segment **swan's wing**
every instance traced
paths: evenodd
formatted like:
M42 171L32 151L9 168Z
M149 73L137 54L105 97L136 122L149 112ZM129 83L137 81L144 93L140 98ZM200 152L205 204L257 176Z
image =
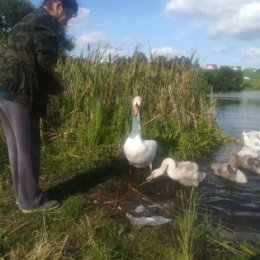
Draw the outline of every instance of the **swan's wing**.
M228 163L223 163L225 164L213 164L211 165L213 170L215 174L231 181L237 182L237 173L239 172L240 175L240 172L236 166L232 164Z
M238 169L236 165L228 164L227 166L227 170L229 175L227 179L228 179L235 182L240 183L246 183L247 181L247 179L243 172L242 172Z
M141 142L133 142L125 151L126 156L129 162L138 168L143 168L147 166L151 165L152 161L153 161L156 154L157 148L157 144L155 141L151 140L145 140Z
M243 156L235 155L233 156L234 160L233 159L232 164L233 162L241 168L244 169L251 171L255 173L260 174L260 158L256 157L252 157L251 155L245 155Z
M247 146L256 151L260 151L260 133L256 131L252 131L250 132L243 132L243 138L245 146Z
M178 162L176 167L173 171L171 175L174 176L171 178L179 182L183 185L188 186L195 186L193 183L197 181L199 177L198 174L198 168L197 164L187 161L183 162Z
M250 147L252 147L252 144L250 139L248 135L248 133L244 132L243 133L243 138L245 146Z
M195 187L199 186L199 183L205 179L206 175L207 174L203 172L196 174L196 178L185 178L185 177L177 181L181 184L185 186L195 186Z
M198 165L196 163L188 161L182 161L177 163L177 169L182 172L184 172L182 173L188 176L191 175L189 176L194 176L198 174Z
M136 161L136 163L140 165L140 167L145 167L151 164L155 157L157 150L158 145L157 144L154 140L144 140L143 143L142 147L142 151L138 157Z
M227 164L213 163L212 162L211 167L213 170L215 175L221 176L225 176L227 172Z
M249 138L258 138L259 140L260 136L260 132L258 131L249 131L247 132L243 132L243 135L245 135Z
M257 138L252 138L251 141L252 144L254 149L257 151L260 151L260 140Z
M235 165L229 164L227 164L227 170L226 174L230 176L232 178L236 178L238 169Z
M198 186L199 183L198 180L193 180L188 178L184 178L177 181L184 186Z
M152 154L150 155L154 157L156 154L158 146L156 141L152 140L144 140L143 144L145 145L147 149L146 152L148 154Z
M238 170L236 166L231 164L224 164L225 166L221 168L218 169L218 173L219 173L218 175L230 180L232 180L236 179L237 174L237 170Z
M248 158L247 161L248 165L251 167L258 169L260 169L260 160L256 158Z
M237 155L242 156L250 155L251 156L256 158L257 156L258 158L258 153L254 150L247 146L242 147L241 149L237 154Z

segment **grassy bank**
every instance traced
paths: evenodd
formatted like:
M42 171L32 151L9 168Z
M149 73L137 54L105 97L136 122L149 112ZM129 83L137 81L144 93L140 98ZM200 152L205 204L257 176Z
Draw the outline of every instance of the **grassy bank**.
M249 79L250 80L245 80L244 83L245 89L250 90L259 90L260 88L260 72L247 71L243 71L243 75L244 77L248 77Z
M131 101L134 95L141 95L144 102L141 112L142 128L143 134L157 140L159 144L158 156L173 156L178 159L193 159L200 158L211 151L225 140L215 123L213 114L214 100L205 98L209 87L198 70L181 63L167 69L160 65L151 63L140 64L133 60L126 63L100 63L98 53L90 53L88 59L68 60L59 63L59 69L63 74L67 88L63 96L52 98L49 108L49 119L42 123L42 138L43 142L42 153L42 172L41 185L53 198L61 200L64 204L56 212L44 213L22 214L15 204L12 188L5 144L2 132L0 136L0 161L1 165L0 178L0 259L40 259L85 259L101 260L108 259L132 259L136 260L169 259L189 260L194 259L253 259L259 252L249 244L226 240L218 230L218 223L206 214L202 216L197 212L201 206L195 192L179 194L179 208L174 213L174 220L166 225L151 228L134 226L113 219L105 209L85 195L90 189L103 182L121 174L126 174L119 161L124 161L121 152L122 145L130 131L131 119Z
M51 213L35 213L27 215L22 214L12 203L12 196L6 191L0 195L5 195L5 199L1 206L0 252L2 259L26 259L30 260L59 259L69 260L84 259L102 260L107 259L136 259L140 260L161 259L169 260L174 259L188 260L202 259L217 260L223 259L235 260L258 259L259 250L248 243L229 240L221 233L222 227L213 222L207 217L199 218L197 212L199 201L193 193L188 197L180 193L181 206L178 210L173 221L162 226L150 227L130 226L112 219L102 208L98 207L83 196L79 194L64 200L62 208Z

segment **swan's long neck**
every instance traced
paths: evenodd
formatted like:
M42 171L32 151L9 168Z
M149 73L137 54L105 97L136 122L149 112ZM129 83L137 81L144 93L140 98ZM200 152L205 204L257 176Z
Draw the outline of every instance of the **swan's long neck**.
M176 164L174 160L170 158L165 158L167 159L164 159L160 167L160 170L163 171L164 174L167 170L168 175L170 175L172 171L173 173L176 167Z
M131 138L134 138L138 136L139 137L141 132L140 117L139 112L138 115L135 116L134 114L132 117L132 129L130 135Z
M165 159L164 159L161 166L167 173L170 178L175 179L175 175L176 163L172 158L167 158Z

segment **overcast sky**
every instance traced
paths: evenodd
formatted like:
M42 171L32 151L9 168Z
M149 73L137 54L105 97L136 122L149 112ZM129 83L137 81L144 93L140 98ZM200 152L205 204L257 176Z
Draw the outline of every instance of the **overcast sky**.
M202 66L213 63L219 65L237 65L243 68L248 67L260 68L260 0L154 0L78 0L80 8L77 17L71 20L68 27L68 34L74 37L77 48L73 51L74 55L87 48L88 43L94 48L98 45L110 52L115 51L121 55L132 55L136 46L140 46L140 50L149 56L149 53L171 57L178 56L189 56L196 49L196 56ZM30 0L37 8L42 0Z

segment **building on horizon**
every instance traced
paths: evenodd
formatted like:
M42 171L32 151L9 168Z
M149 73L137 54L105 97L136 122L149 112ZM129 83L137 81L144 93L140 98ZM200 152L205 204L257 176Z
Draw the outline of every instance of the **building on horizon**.
M213 70L218 68L217 64L208 64L204 67L209 70Z

